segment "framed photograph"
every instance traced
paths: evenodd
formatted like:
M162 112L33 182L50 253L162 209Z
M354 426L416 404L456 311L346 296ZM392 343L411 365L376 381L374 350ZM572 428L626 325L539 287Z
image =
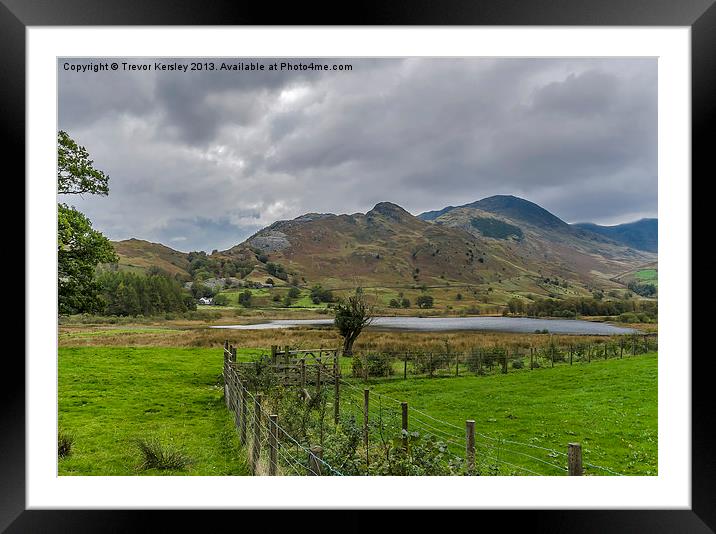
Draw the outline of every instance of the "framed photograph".
M9 532L102 528L108 520L132 529L139 509L413 509L530 510L530 521L552 531L664 529L703 533L714 529L714 474L705 430L711 427L705 365L691 353L691 175L710 164L704 134L713 115L716 8L708 1L672 5L635 2L560 7L538 2L375 5L345 27L326 13L317 18L292 10L244 15L237 6L218 3L207 8L157 1L138 9L110 2L100 12L80 1L52 5L5 1L0 8L4 109L11 154L26 154L26 348L23 383L12 384L3 411L1 526Z

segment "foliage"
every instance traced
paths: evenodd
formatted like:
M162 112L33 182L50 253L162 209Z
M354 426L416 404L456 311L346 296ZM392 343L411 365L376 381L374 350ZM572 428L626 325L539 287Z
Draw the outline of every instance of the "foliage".
M238 295L238 300L239 304L245 307L250 307L252 302L252 295L251 291L247 289L242 292Z
M423 308L425 309L433 307L434 301L433 297L430 295L421 295L416 298L416 304L419 308Z
M64 204L58 204L58 303L60 315L97 312L103 308L99 295L100 286L95 279L95 269L98 264L118 261L111 243L105 236L92 228L91 223L81 212Z
M310 293L310 298L314 304L318 304L322 302L331 303L329 302L334 302L334 297L331 291L323 288L320 284L312 286Z
M651 283L640 283L635 281L631 281L628 285L628 289L637 294L644 297L652 297L656 295L657 289L655 285Z
M227 306L229 303L229 299L227 295L223 293L220 293L215 296L213 300L213 303L218 306Z
M393 359L390 355L376 352L372 352L365 354L354 354L352 360L352 374L356 377L365 377L365 368L367 367L368 377L385 377L393 374L393 370L392 365Z
M58 145L57 177L58 189L58 194L87 194L108 195L109 191L108 183L109 177L103 172L94 168L93 161L89 159L89 155L85 147L79 145L64 131L59 131L57 139Z
M364 327L369 325L373 319L373 312L366 302L362 291L356 290L355 295L351 296L344 300L340 301L336 307L334 323L340 334L344 339L343 352L344 355L351 355L353 344L362 331Z
M120 271L102 273L96 278L101 290L102 301L104 304L103 311L106 315L129 316L143 315L150 316L168 312L175 312L182 313L190 310L188 302L192 300L177 281L165 275L160 274L148 275L149 276Z
M296 299L300 297L301 293L299 288L295 286L291 286L288 291L287 296L291 299Z
M173 446L162 443L159 439L155 437L137 439L136 444L142 457L142 462L140 466L140 470L154 469L163 470L181 470L186 468L191 460L181 451Z
M266 265L266 269L269 274L280 279L285 281L288 280L288 274L285 269L284 266L278 263L268 262Z
M422 434L417 431L402 431L399 435L394 435L385 448L384 454L378 455L371 462L371 474L393 476L448 476L462 473L463 467L463 460L450 453L446 444L430 434ZM407 451L404 447L404 438L407 438Z

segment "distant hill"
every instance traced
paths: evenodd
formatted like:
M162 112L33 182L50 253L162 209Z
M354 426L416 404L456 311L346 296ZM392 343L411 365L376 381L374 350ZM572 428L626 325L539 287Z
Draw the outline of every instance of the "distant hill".
M594 288L621 288L619 276L657 260L656 254L626 246L614 239L588 228L570 225L538 205L518 197L501 195L456 207L451 207L414 216L395 203L381 202L364 214L309 213L291 220L276 221L230 249L201 257L176 251L163 245L134 239L113 243L120 257L119 268L143 271L154 265L176 276L190 278L190 272L205 270L218 278L230 276L260 281L270 277L278 283L320 284L329 289L368 287L474 286L478 291L505 299L516 293L528 296L570 296L589 295Z
M654 218L646 218L634 222L610 226L603 226L590 223L577 223L572 226L590 231L607 237L617 242L636 249L652 252L658 252L658 219Z
M522 221L541 228L566 229L569 225L545 209L534 203L524 199L510 195L496 195L471 203L456 207L446 207L441 210L422 213L418 217L424 220L431 221L454 210L462 208L477 209L496 214L518 221Z
M189 279L190 277L188 270L189 266L188 254L170 248L161 244L133 238L127 240L113 241L112 244L119 258L118 266L120 270L124 270L143 273L152 266L160 268L173 276L177 275Z
M465 205L414 216L396 204L381 202L365 214L340 215L311 213L292 220L276 222L258 232L236 247L262 251L268 261L281 264L288 271L312 283L319 282L328 287L421 284L431 285L464 284L491 286L495 289L541 294L581 294L596 286L613 287L615 276L655 259L654 255L629 248L599 234L573 227L534 203L512 196L496 196Z

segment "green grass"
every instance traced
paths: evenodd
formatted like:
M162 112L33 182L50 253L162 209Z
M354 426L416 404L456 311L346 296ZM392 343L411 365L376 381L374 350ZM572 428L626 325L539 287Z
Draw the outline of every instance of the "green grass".
M640 282L647 283L652 283L657 286L658 280L658 273L656 269L644 269L636 272L634 275Z
M410 411L410 430L426 431L431 424L441 438L464 440L465 419L476 420L478 465L483 455L491 454L501 460L548 476L562 473L542 462L564 465L565 457L538 448L501 442L505 440L566 452L568 442L581 442L586 475L609 474L585 464L595 464L626 475L657 475L657 354L653 354L532 370L510 370L507 375L467 376L443 378L370 379L372 418L379 405L377 393L393 398L427 414ZM221 348L131 348L87 347L59 349L59 426L74 437L71 456L59 460L59 475L136 475L140 474L213 475L247 475L246 460L237 440L231 414L225 409L220 381L222 357ZM140 470L142 458L135 440L156 438L169 449L179 451L191 459L185 470ZM341 358L343 375L356 390L344 385L341 392L343 414L361 409L363 381L350 378L350 358ZM400 408L394 401L383 397L381 404L398 421ZM238 349L238 359L246 362L264 351L257 349ZM499 474L526 474L509 467ZM456 454L463 454L459 447L450 446Z
M402 401L449 425L438 423L428 417L409 412L416 419L412 428L428 430L425 423L436 427L440 432L431 431L446 439L464 440L465 420L476 420L476 432L493 439L477 436L477 455L487 453L498 454L501 459L546 475L560 475L559 471L539 461L525 457L524 452L543 461L565 465L566 459L538 448L501 443L499 453L480 444L498 444L500 439L538 446L566 453L568 442L580 442L583 449L583 461L627 475L657 475L657 354L651 353L646 355L534 370L511 371L506 375L475 377L394 379L371 381L371 391ZM586 466L585 474L604 475L608 472ZM383 407L392 406L397 413L399 405L385 398ZM363 384L355 380L354 385L362 389ZM508 453L509 449L523 454Z
M58 386L59 426L74 437L71 455L59 460L58 475L247 475L248 471L244 454L239 446L231 415L225 407L219 379L222 369L221 349L83 347L79 348L59 348ZM143 458L136 443L141 438L158 440L168 448L180 451L191 460L185 470L139 470ZM252 351L245 351L248 358Z

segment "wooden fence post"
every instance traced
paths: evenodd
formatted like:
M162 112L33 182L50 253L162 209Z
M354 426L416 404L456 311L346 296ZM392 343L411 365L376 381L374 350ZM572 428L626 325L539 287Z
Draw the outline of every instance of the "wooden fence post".
M252 466L253 474L256 474L260 457L261 447L261 404L262 398L261 394L257 394L255 398L255 413L253 439L252 462Z
M503 374L507 374L508 370L507 365L508 367L508 349L506 348L505 350L505 354L503 358L502 367L502 372Z
M582 465L582 456L581 445L578 443L568 443L568 472L569 476L580 476L583 474Z
M553 369L554 365L554 359L555 361L554 352L554 346L552 343L550 347L551 357L551 366Z
M235 347L233 347L231 352L232 356L232 360L235 364L237 360L237 348Z
M278 345L272 345L271 348L271 357L272 363L276 364L277 362Z
M243 386L240 393L241 395L241 417L240 436L240 440L243 446L247 444L247 435L248 413L248 396L247 391Z
M466 457L468 474L473 474L475 466L475 420L466 420Z
M587 347L587 351L588 363L591 363L591 344L588 344Z
M321 462L323 449L319 446L314 446L310 448L309 456L309 460L308 475L318 476L322 476L321 469Z
M303 390L305 389L306 385L306 375L305 358L301 358L299 362L300 370L300 379L301 393L303 396Z
M402 437L403 444L403 448L407 453L408 447L408 402L401 402L402 418L402 429L403 439Z
M623 357L624 342L623 338L620 338L620 359L624 358Z
M459 360L460 352L456 352L456 371L455 376L458 377L459 375Z
M573 363L573 348L571 344L569 346L569 359L570 367Z
M269 457L269 476L275 476L277 472L277 459L278 437L277 414L270 414L269 441L269 446L270 450Z
M339 423L340 413L340 368L337 354L334 354L334 422L336 425Z

